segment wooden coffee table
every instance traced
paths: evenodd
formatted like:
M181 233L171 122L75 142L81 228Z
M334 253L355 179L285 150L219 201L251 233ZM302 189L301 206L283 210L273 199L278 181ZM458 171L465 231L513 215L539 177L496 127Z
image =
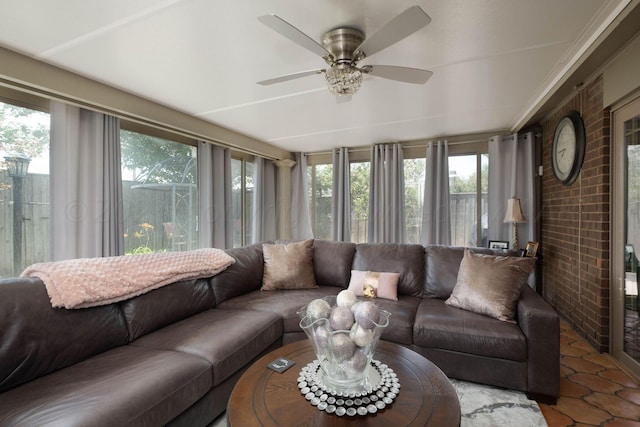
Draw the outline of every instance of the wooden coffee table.
M374 358L386 364L396 372L401 386L400 392L391 405L373 415L355 416L329 414L312 405L300 392L296 382L301 369L315 358L310 342L305 339L287 345L273 351L255 362L240 378L232 392L227 406L227 420L231 427L270 426L341 426L346 425L371 426L432 426L443 427L460 425L460 408L458 398L452 385L440 369L419 354L399 345L385 341L379 341ZM297 362L284 373L278 373L266 367L279 356Z

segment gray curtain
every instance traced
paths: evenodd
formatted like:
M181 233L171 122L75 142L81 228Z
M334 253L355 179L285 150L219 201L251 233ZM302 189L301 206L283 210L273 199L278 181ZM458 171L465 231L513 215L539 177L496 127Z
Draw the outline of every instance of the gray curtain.
M512 247L512 224L503 222L506 211L508 198L519 197L526 222L518 224L518 238L520 248L524 248L528 241L535 241L537 226L537 210L534 186L535 168L534 150L535 146L535 135L531 132L525 134L493 137L489 140L489 166L488 227L488 239L510 241Z
M337 241L351 241L351 213L350 168L348 147L333 149L333 165L332 172L333 176L332 185L332 218L331 239Z
M426 163L424 197L422 221L421 241L422 245L437 244L450 245L451 239L449 188L448 149L448 142L445 140L434 142L432 141L428 143L426 153Z
M225 249L233 247L233 216L232 193L231 154L229 149L200 141L198 145L197 161L199 208L198 225L199 245L204 248L211 247Z
M51 105L50 175L51 209L51 260L58 260L87 257L124 255L124 230L120 146L120 124L118 118L53 101Z
M302 240L314 238L311 224L309 206L309 192L307 176L307 156L303 153L296 153L296 165L293 167L291 175L292 186L291 203L291 238L294 240Z
M368 232L368 243L404 243L406 235L404 201L404 170L402 149L400 144L378 144L371 147L371 164Z
M254 184L252 225L251 238L252 243L275 240L277 238L276 193L276 169L273 162L260 157L255 157L254 164Z

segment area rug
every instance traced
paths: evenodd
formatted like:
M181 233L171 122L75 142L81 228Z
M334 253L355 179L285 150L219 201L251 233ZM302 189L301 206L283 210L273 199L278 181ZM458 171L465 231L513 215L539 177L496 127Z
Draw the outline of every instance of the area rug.
M451 381L458 395L461 406L461 427L545 427L547 424L537 403L526 398L525 393L451 379ZM227 426L226 417L223 413L210 427L220 427Z
M524 393L510 390L451 379L451 381L459 397L461 408L461 427L487 427L506 426L533 427L548 426L538 405L535 401L527 399Z

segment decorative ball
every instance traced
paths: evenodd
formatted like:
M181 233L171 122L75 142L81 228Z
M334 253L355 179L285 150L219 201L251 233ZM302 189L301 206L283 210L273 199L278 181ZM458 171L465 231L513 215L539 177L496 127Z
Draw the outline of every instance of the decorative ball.
M366 301L357 301L351 306L351 310L354 314L360 304L361 305Z
M351 329L350 333L350 337L355 344L359 347L365 347L370 344L373 340L374 333L372 329L366 329L361 326L357 323L354 323L354 325Z
M353 313L347 307L342 307L334 306L331 310L331 314L329 314L329 323L334 331L342 331L340 330L350 329L354 322Z
M341 307L351 308L353 304L357 301L357 297L353 291L346 289L338 293L336 300L336 304Z
M348 360L347 365L350 369L351 368L357 372L362 372L366 365L367 361L367 357L363 349L356 349L352 357Z
M328 318L331 310L331 308L328 302L322 299L315 299L308 304L306 311L306 315L310 317L313 320L324 318Z
M373 329L380 320L380 312L377 306L373 302L369 301L364 301L356 307L354 314L355 320L362 328L369 329Z
M326 321L315 329L314 338L316 346L321 349L325 348L328 346L331 339L331 334L327 325L326 326Z
M355 344L351 340L347 334L343 333L338 333L333 335L332 340L333 356L337 362L342 362L348 360L353 356L355 349Z

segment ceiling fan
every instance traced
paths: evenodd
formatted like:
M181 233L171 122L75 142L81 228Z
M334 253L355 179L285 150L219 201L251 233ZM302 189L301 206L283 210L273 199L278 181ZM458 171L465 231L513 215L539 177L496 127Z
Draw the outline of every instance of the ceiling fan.
M362 31L352 27L338 27L325 34L321 44L275 14L265 15L258 18L259 21L290 40L322 57L329 66L328 68L304 71L285 75L257 82L262 85L270 85L316 74L324 74L330 92L338 96L355 94L360 88L364 74L415 84L423 84L433 75L431 71L414 68L389 65L370 65L358 66L358 62L394 44L422 28L431 22L430 17L418 6L412 6L397 16L367 39Z

